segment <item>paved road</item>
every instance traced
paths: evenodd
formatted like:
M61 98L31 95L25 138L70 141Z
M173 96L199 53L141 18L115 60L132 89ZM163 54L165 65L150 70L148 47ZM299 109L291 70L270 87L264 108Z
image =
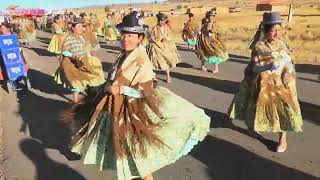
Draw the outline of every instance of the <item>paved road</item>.
M304 132L297 134L289 134L289 150L285 153L279 154L272 151L276 145L277 135L267 133L259 138L252 137L246 131L242 122L234 120L232 125L226 114L227 109L236 90L243 76L242 72L248 61L245 57L233 55L231 60L220 66L220 73L215 75L198 70L200 63L192 52L185 50L182 45L179 49L184 61L172 74L173 78L173 84L160 83L205 110L207 114L212 117L211 130L206 139L195 148L190 155L179 160L175 163L162 169L155 173L155 180L307 180L320 179L320 144L319 140L320 124L320 99L319 95L320 85L317 75L320 71L320 65L297 64L298 78L297 85L304 118ZM52 75L59 64L56 58L46 51L51 35L39 30L37 42L33 43L25 52L31 65L29 73L33 89L28 93L7 94L4 90L0 89L2 100L0 105L2 120L4 124L7 155L8 179L29 180L97 180L116 179L113 171L100 171L94 166L83 165L80 161L74 160L74 156L68 152L64 146L67 142L68 133L61 125L58 120L59 112L71 106L68 100L72 97L69 92L54 83L52 79ZM102 43L102 48L98 53L106 70L115 59L119 49ZM159 73L159 79L163 79L164 75Z

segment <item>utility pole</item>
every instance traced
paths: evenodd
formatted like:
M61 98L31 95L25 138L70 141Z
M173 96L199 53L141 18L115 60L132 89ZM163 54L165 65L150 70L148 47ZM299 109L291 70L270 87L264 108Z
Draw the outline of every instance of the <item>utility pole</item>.
M289 10L288 17L288 23L290 24L292 22L293 14L293 0L290 0Z
M240 4L239 0L236 0L235 5L235 7L238 7L236 8L241 7L239 6Z

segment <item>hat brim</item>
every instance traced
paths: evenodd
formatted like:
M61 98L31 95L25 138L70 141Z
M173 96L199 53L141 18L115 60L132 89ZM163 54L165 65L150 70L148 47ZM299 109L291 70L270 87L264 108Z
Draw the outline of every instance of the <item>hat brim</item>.
M84 22L74 22L72 23L71 24L71 25L76 26L78 24L84 24Z
M72 25L83 24L86 22L82 21L75 21L77 22L73 22L69 23Z
M158 20L163 21L167 20L169 18L165 17L160 17L162 18L158 18Z
M276 20L278 21L273 21L263 22L264 25L268 25L281 24L283 23L283 20Z
M145 27L141 26L128 27L123 25L122 23L118 24L117 23L116 27L120 32L124 32L135 33L141 34L139 33L144 33L146 32Z
M156 15L157 19L160 21L164 21L168 19L168 17L163 15L158 16L160 15Z
M206 15L208 16L216 16L217 13L210 13L208 14Z

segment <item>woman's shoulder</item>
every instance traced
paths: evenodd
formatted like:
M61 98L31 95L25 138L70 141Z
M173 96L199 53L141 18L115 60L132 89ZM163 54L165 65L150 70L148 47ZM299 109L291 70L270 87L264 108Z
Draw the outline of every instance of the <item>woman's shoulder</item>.
M70 33L66 35L65 40L72 39L75 37L73 33Z
M265 40L261 40L257 42L253 49L253 51L257 52L256 53L268 51L269 49L269 48L266 41Z
M136 52L134 58L137 64L137 65L141 66L146 63L149 62L149 58L145 47L141 45L137 47Z
M267 45L266 41L262 40L260 40L256 43L255 47L257 48L262 47Z
M254 51L258 53L261 52L267 52L276 50L277 51L278 49L285 50L283 49L288 49L288 47L285 41L281 39L279 39L271 43L269 43L265 40L261 40L257 42L254 48Z
M279 38L276 42L278 46L284 49L287 49L288 47L288 43L284 40L285 39Z
M66 35L64 42L68 43L69 42L74 41L78 38L72 33L68 33L70 34Z

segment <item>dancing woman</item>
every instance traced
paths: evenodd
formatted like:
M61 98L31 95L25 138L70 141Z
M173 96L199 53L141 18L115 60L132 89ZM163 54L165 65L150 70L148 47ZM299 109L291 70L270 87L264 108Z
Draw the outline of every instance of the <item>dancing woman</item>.
M97 96L92 97L88 97L81 103L69 111L64 113L65 122L76 132L72 139L72 151L81 154L84 164L93 164L99 166L100 170L111 169L117 170L118 180L128 180L136 178L142 178L145 180L153 180L152 173L167 165L173 163L181 157L185 155L200 141L202 141L209 131L210 119L203 111L181 97L163 87L159 87L154 80L155 76L152 65L147 55L145 47L141 44L145 34L145 30L142 24L138 23L138 18L132 14L124 17L123 21L117 26L121 32L121 44L123 49L116 61L113 65L109 73L107 81Z
M201 67L203 71L207 71L208 70L204 67L206 63L215 65L214 66L213 73L215 73L219 72L218 64L219 64L227 60L229 57L228 53L219 33L218 34L217 27L215 18L216 14L216 11L211 10L206 13L206 17L202 20L202 24L201 33L198 37L198 40L196 48L196 52L202 63Z
M175 44L172 40L171 37L172 27L168 18L165 14L161 13L159 13L158 15L157 13L158 24L153 28L151 32L152 36L152 42L150 43L149 56L156 70L161 70L166 71L167 77L167 83L171 83L170 70L170 68L172 68L176 66L176 64L180 63L181 59L180 54L179 54Z
M294 65L291 59L287 45L281 38L279 34L281 30L281 25L282 21L279 12L264 13L262 22L264 35L262 40L257 42L252 52L251 61L245 70L245 76L243 81L241 82L239 90L236 94L230 108L229 112L232 119L237 119L244 120L249 130L257 132L268 132L279 133L279 144L277 148L277 152L284 152L287 148L287 132L291 131L296 132L302 131L302 118L296 90L296 79Z
M83 30L83 20L77 17L71 25L72 33L68 35L65 39L63 46L62 54L63 56L61 60L60 65L56 71L54 79L58 84L62 84L63 86L72 90L74 94L74 102L77 103L79 102L79 93L89 89L89 88L99 86L105 82L104 74L101 62L95 55L91 48L91 44L87 42L82 35Z

